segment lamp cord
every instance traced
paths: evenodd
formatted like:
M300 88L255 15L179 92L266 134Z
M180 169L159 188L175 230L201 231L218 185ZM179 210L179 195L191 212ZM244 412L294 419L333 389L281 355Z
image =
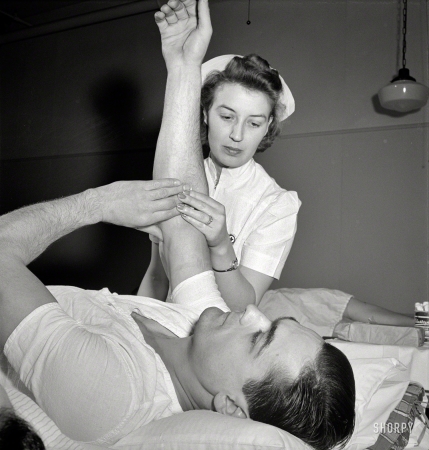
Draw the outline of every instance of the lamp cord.
M403 0L404 7L403 10L403 26L402 30L403 38L402 52L403 56L402 60L403 68L407 67L406 66L406 42L407 22L407 0Z

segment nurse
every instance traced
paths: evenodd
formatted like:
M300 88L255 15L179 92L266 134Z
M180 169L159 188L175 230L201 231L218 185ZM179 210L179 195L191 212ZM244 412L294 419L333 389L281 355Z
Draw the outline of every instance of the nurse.
M264 151L269 148L279 133L281 122L294 112L295 106L293 97L283 78L261 57L255 54L246 56L224 55L210 60L202 65L203 85L201 95L201 133L202 143L209 155L204 162L209 189L209 196L189 189L179 196L182 204L178 206L183 218L203 233L209 246L212 265L220 292L231 308L241 309L250 303L257 304L274 279L279 279L293 242L297 227L297 214L301 203L296 193L281 188L253 158L255 153ZM168 295L169 277L164 268L162 242L152 238L152 259L137 294L165 300Z

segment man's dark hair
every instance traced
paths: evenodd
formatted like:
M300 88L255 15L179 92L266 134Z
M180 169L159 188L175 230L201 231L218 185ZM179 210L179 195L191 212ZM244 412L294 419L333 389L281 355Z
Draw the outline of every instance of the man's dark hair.
M17 416L12 408L0 408L0 449L5 450L45 450L45 447L41 439L26 421Z
M243 389L247 402L251 419L278 427L302 440L318 450L328 450L338 445L343 448L353 434L355 417L355 385L353 373L350 363L344 354L334 346L324 342L315 360L304 367L297 378L291 382L278 368L272 368L262 380L251 380L245 383Z
M260 143L256 151L262 152L272 145L275 138L281 131L280 124L280 118L285 110L285 106L278 102L282 91L282 84L277 70L271 68L266 60L255 54L251 54L243 57L236 56L229 62L224 71L215 71L207 76L201 91L201 140L206 154L208 147L208 139L207 126L204 122L204 118L203 111L208 112L213 103L216 90L221 86L228 83L240 85L249 90L262 92L268 96L272 106L271 115L273 119L270 124L267 133Z

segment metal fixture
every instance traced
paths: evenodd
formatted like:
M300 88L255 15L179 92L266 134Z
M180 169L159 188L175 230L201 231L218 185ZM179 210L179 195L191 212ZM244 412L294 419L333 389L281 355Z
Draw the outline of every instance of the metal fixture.
M381 89L378 93L379 100L383 108L398 111L404 113L420 109L426 104L429 94L429 88L421 83L416 82L415 78L411 77L409 71L406 67L406 44L407 22L407 0L403 0L403 24L402 33L403 37L402 48L402 67L399 71L398 75L386 86Z

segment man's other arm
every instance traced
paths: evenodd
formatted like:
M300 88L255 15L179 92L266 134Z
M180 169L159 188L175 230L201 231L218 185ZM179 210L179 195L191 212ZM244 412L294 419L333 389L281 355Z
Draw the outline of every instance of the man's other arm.
M176 204L176 194L183 190L178 180L159 180L155 181L135 181L117 182L68 197L25 207L0 217L0 343L1 349L11 333L25 317L38 307L56 300L43 284L26 266L40 255L51 244L76 229L103 221L115 224L149 231L150 227L161 221L169 219L177 215Z

